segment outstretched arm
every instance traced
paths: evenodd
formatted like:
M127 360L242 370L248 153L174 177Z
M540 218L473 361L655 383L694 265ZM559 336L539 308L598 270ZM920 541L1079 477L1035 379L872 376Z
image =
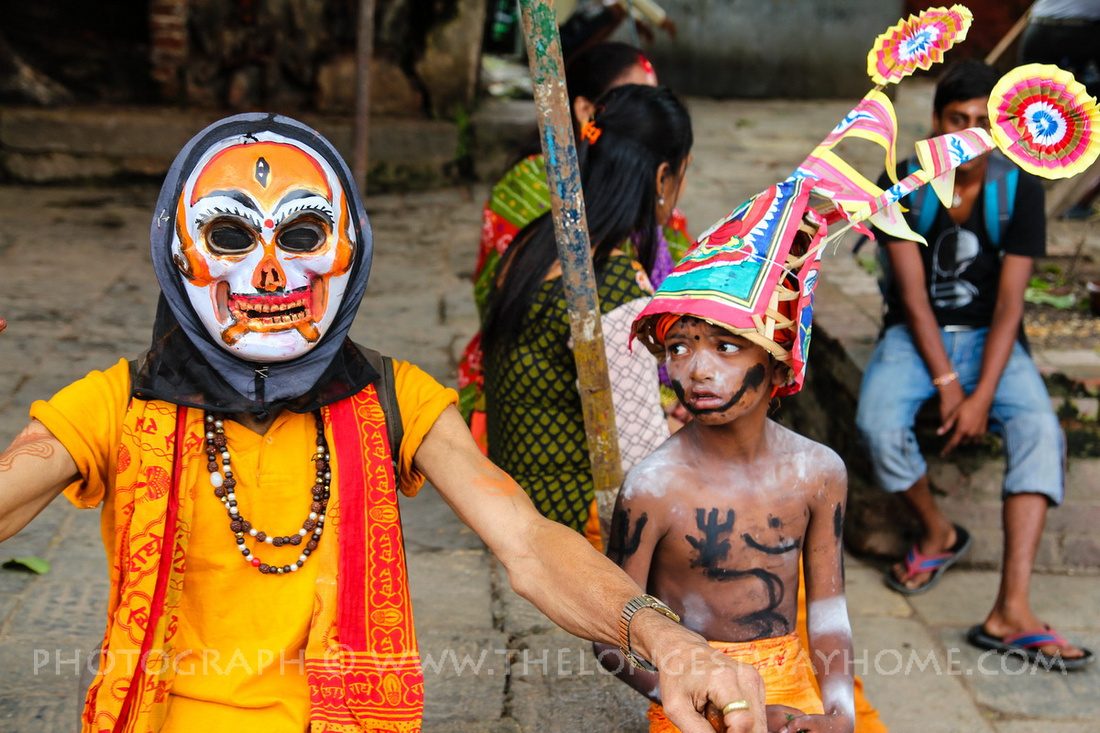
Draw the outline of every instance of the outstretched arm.
M811 658L820 687L825 716L812 715L796 718L788 722L782 733L792 733L803 730L813 733L852 733L854 726L854 690L853 686L851 632L844 589L842 534L847 490L846 470L840 458L830 452L830 459L822 469L822 489L814 494L810 504L810 518L802 557L806 586L807 608L807 623Z
M456 409L448 407L432 427L413 460L461 519L477 533L506 567L512 587L566 631L594 641L617 643L617 620L625 603L642 590L612 562L595 551L579 533L540 516L520 486L481 454ZM754 669L733 662L709 647L701 637L649 609L635 614L630 636L637 652L658 666L666 714L686 733L711 733L712 729L699 714L709 700L720 708L732 700L745 699L750 702L750 711L730 711L725 720L731 732L765 732L763 686Z
M78 476L76 464L61 443L38 421L32 420L0 456L0 542L15 535L46 507L62 490ZM0 317L0 333L7 327L6 320Z
M17 533L45 508L64 488L78 477L77 466L63 445L38 421L32 420L0 456L0 541L6 540Z

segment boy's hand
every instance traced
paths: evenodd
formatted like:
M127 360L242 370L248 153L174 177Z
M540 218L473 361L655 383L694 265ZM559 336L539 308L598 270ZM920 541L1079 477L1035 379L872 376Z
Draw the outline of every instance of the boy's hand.
M853 724L851 720L839 715L802 715L791 719L778 729L778 733L853 733ZM769 715L769 731L771 729Z
M974 443L987 433L988 419L991 403L976 391L964 399L947 417L937 431L938 435L943 436L951 432L951 436L940 455L946 458L960 443Z
M7 325L6 321L2 318L0 318L0 332L4 331Z
M958 408L967 396L957 380L943 386L939 390L939 414L941 426L947 422L949 418Z
M804 712L796 708L784 705L766 705L766 722L769 733L775 733L784 729L788 723L797 718L804 717Z

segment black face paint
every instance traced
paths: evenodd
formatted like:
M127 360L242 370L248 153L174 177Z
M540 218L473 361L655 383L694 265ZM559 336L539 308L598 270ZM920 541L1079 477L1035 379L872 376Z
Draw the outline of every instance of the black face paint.
M837 503L834 511L833 521L835 537L838 539L842 536L843 530L843 512L840 503Z
M772 555L777 555L800 549L801 543L799 539L795 539L787 543L773 546L765 545L757 541L748 533L744 533L742 536L747 545L753 549Z
M748 371L741 387L727 403L715 408L698 410L694 409L685 402L683 388L678 381L672 380L671 384L680 401L688 411L694 415L719 414L726 412L738 403L748 390L757 390L763 383L766 375L764 364L757 364Z
M779 528L783 526L783 522L777 517L773 515L768 515L768 525L772 528Z
M631 527L630 510L616 509L613 514L609 534L607 556L614 562L620 566L635 553L640 545L641 535L644 527L648 521L647 513L642 512L632 532Z
M678 381L670 378L670 385L679 400L683 405L684 401L684 390L682 384Z

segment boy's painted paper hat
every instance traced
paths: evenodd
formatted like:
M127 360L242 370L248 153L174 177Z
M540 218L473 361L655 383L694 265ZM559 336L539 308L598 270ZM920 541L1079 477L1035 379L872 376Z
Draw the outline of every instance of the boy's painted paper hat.
M805 357L809 345L813 295L822 251L819 244L825 232L825 219L809 206L813 182L807 179L791 178L768 188L739 206L730 215L703 234L659 288L653 298L634 322L633 333L655 355L662 356L664 335L673 319L661 317L689 315L706 321L757 343L790 368L790 377L776 394L789 395L800 390L805 374Z

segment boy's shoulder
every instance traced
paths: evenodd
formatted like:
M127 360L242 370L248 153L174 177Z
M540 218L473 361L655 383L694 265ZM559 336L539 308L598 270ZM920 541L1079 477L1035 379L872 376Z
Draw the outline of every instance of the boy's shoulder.
M683 450L681 436L674 434L651 453L632 467L625 477L620 495L624 501L633 501L651 499L661 499L682 482L684 471L691 469L690 463L686 460Z
M781 461L792 463L808 473L815 474L824 478L835 477L846 478L846 467L844 461L837 452L828 446L812 439L769 419L769 427L773 430L776 458Z

